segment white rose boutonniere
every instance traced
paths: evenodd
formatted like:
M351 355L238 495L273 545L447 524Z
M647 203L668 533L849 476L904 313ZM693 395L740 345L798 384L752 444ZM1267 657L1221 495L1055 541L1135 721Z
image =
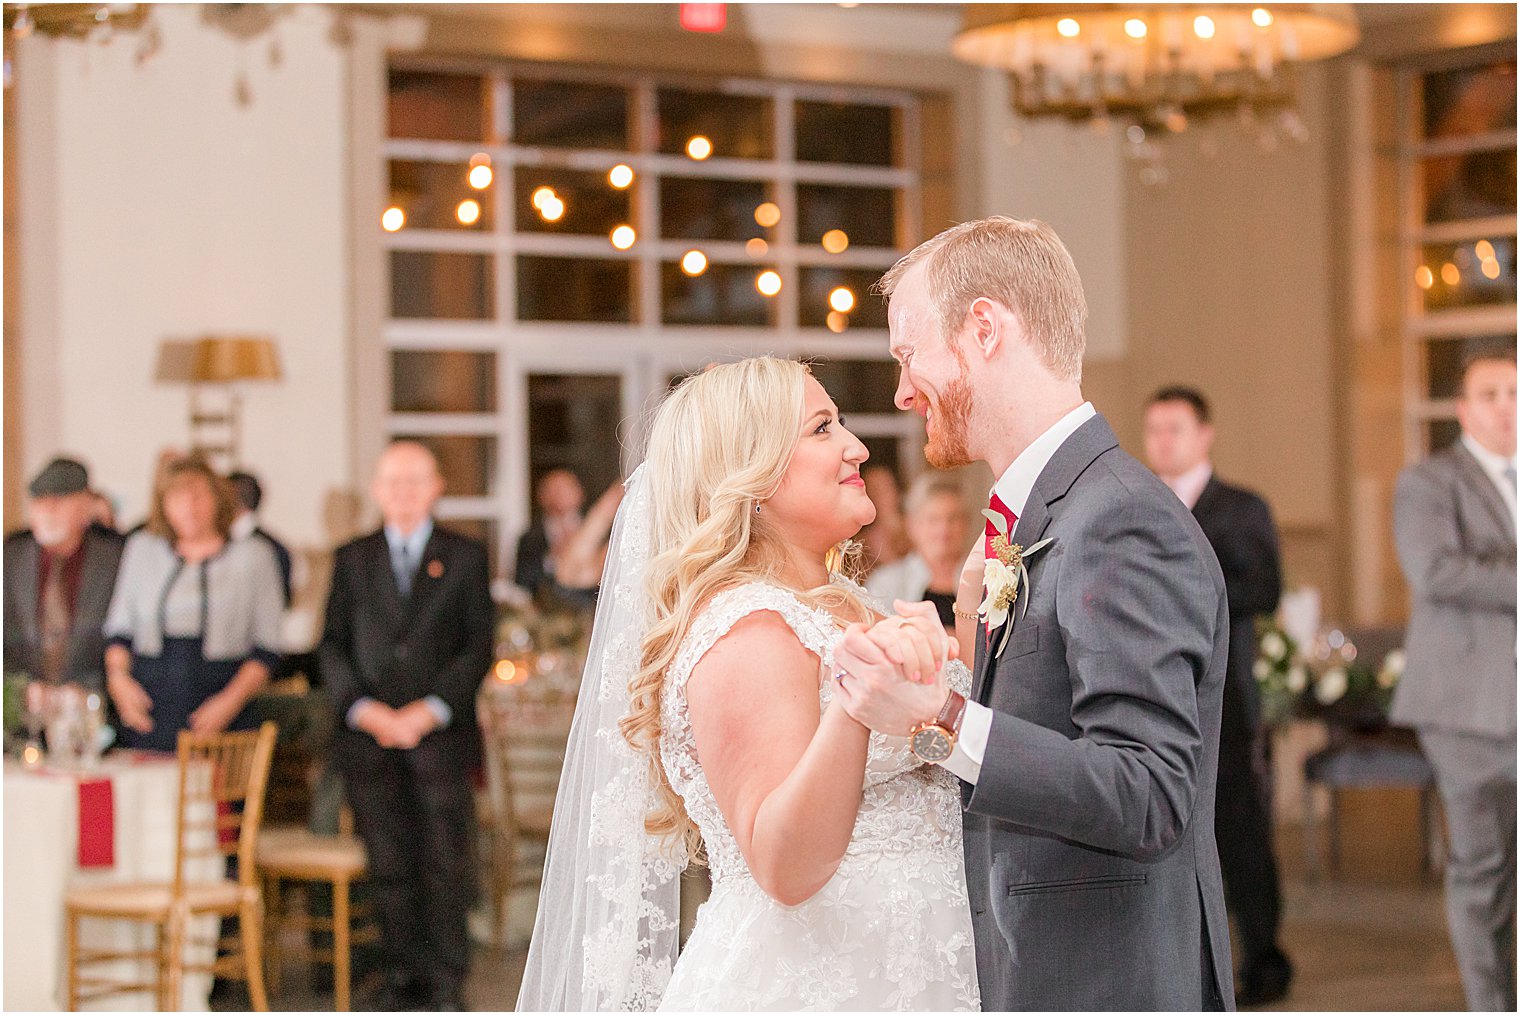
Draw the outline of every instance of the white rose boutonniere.
M1026 562L1055 541L1050 538L1038 541L1026 549L1018 544L1011 544L1006 521L998 512L984 510L983 514L989 519L997 533L992 540L993 556L987 559L984 569L984 599L977 610L990 632L1000 627L1005 628L994 655L1000 657L1010 638L1013 626L1008 621L1022 591L1025 598L1018 615L1022 617L1028 605L1029 577Z

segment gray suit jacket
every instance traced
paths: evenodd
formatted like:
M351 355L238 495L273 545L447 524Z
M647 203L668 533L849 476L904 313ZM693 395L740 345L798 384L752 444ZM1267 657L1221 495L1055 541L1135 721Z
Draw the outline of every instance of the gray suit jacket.
M65 671L67 680L99 689L104 686L104 652L106 642L102 627L111 598L124 543L123 538L114 532L93 527L85 531L79 588L69 640ZM29 530L10 535L4 542L4 664L7 671L23 671L35 677L40 676L41 632L38 619L39 573L41 548Z
M1393 701L1392 718L1396 723L1513 739L1516 734L1516 532L1514 520L1494 484L1470 452L1459 442L1402 471L1395 496L1395 531L1400 562L1413 594L1412 616L1406 637L1407 664Z
M1028 565L1032 593L1000 659L978 650L974 694L995 713L978 783L963 787L967 872L983 1007L987 1010L1221 1009L1233 1006L1232 972L1222 882L1214 835L1215 779L1229 628L1224 582L1213 552L1190 512L1151 472L1124 451L1101 415L1085 423L1059 448L1035 483L1013 537L1026 547L1044 537L1055 540Z

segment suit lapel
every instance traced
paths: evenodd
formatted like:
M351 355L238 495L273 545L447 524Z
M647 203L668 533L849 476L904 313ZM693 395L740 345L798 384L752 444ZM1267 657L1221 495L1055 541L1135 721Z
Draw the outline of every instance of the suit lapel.
M1097 414L1072 433L1057 449L1036 480L1015 526L1012 542L1027 547L1043 538L1051 520L1050 507L1065 496L1082 473L1100 456L1118 445L1117 437L1101 414ZM984 625L979 625L980 640L978 646L976 677L973 688L974 699L985 704L995 674L997 657L987 646ZM1031 585L1037 580L1039 557L1028 565ZM1017 603L1008 623L1016 623L1017 612L1023 603ZM1001 642L1001 634L994 631L993 639Z
M403 602L391 563L389 545L383 529L372 536L369 554L370 587L380 591L380 597L394 624L399 625L404 617Z
M439 589L448 572L449 560L449 545L435 525L423 552L420 564L412 582L411 594L406 604L406 617L408 629L414 625L418 619L426 615L427 610L436 598Z
M1209 517L1215 508L1220 489L1219 481L1212 474L1192 509L1193 516L1200 522Z
M71 633L76 635L85 633L89 617L103 618L113 589L113 583L107 566L105 545L87 532L85 537L84 556L81 566L80 583L76 601Z
M1515 544L1516 534L1514 520L1507 505L1490 477L1470 451L1459 442L1456 446L1456 460L1459 473L1473 494L1486 505L1499 530L1511 544Z

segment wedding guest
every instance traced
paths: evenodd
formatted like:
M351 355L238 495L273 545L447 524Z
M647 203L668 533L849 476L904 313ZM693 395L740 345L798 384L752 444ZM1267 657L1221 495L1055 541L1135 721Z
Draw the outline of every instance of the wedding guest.
M1253 670L1256 654L1255 619L1276 610L1282 587L1278 534L1267 503L1256 494L1220 480L1210 459L1215 436L1208 400L1193 388L1177 386L1162 388L1151 398L1144 413L1144 442L1147 463L1194 515L1217 556L1225 580L1230 622L1230 643L1223 698L1215 827L1228 906L1237 924L1242 962L1237 979L1237 1003L1243 1007L1271 1004L1287 995L1292 976L1292 965L1280 946L1281 892L1273 848L1270 801L1266 788L1266 740L1261 724L1261 705Z
M17 670L49 683L71 682L97 690L104 689L105 643L102 628L125 541L118 533L92 525L94 504L85 465L62 456L49 462L29 483L26 513L31 527L4 539L4 655L7 670Z
M941 621L953 635L955 628L953 606L962 568L971 539L968 511L959 484L947 476L926 472L915 481L905 499L905 526L913 552L900 560L878 567L866 581L867 589L888 605L895 599L933 602Z
M875 520L861 530L855 540L861 544L861 567L867 574L880 566L898 561L907 555L912 549L906 529L902 511L900 490L895 472L889 466L869 465L860 470L867 494L877 509Z
M91 499L91 525L114 534L119 534L117 527L115 507L111 499L101 492L92 489L88 491Z
M1512 1011L1517 1008L1514 956L1516 924L1516 364L1513 352L1477 354L1466 365L1456 407L1461 439L1400 474L1394 502L1395 543L1413 597L1405 672L1394 695L1392 721L1414 727L1435 773L1446 816L1449 844L1446 878L1446 917L1468 1005L1474 1011Z
M188 729L203 733L254 728L248 706L278 663L281 592L276 561L262 541L229 539L236 504L225 480L200 458L189 456L166 466L145 528L127 540L105 624L107 688L123 728L119 743L128 748L175 751L178 731Z
M245 471L234 471L227 476L240 507L231 527L231 537L235 539L256 538L266 542L275 556L281 575L285 605L289 607L292 596L292 558L290 552L281 541L262 527L257 514L263 498L262 486L255 476Z
M370 883L380 911L388 971L378 1010L425 1004L429 1010L461 1010L470 954L466 915L474 896L472 771L479 749L474 696L493 659L494 614L485 546L435 524L431 513L445 486L431 451L416 442L397 441L382 452L371 489L384 521L381 529L343 545L336 552L321 653L323 675L338 723L332 747L334 761L344 777L358 832L367 847Z
M580 609L594 609L605 562L612 525L624 492L624 485L620 482L612 485L598 497L575 532L565 539L559 553L555 573L550 581L551 595L549 599Z
M518 541L514 582L541 602L550 590L561 555L569 539L581 527L585 495L581 482L573 472L563 468L550 470L540 478L536 488L537 519Z

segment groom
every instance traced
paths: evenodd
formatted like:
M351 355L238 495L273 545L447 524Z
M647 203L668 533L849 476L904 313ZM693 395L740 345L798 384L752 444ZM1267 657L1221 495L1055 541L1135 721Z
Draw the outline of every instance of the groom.
M896 403L925 417L927 461L941 469L984 460L998 477L989 506L1002 520L972 557L956 605L961 633L976 646L970 702L938 685L846 677L848 709L858 720L883 733L923 732L913 740L925 759L937 757L962 780L967 876L983 1008L989 1010L1110 1009L1227 1010L1233 1003L1228 932L1214 832L1215 778L1229 629L1224 584L1215 556L1188 510L1149 470L1119 448L1113 431L1079 391L1086 305L1076 268L1058 237L1043 223L996 217L955 226L914 249L885 275L892 352L902 368ZM1016 575L1012 544L1025 549L1025 574L1011 609L978 623L983 553L997 556ZM885 629L851 628L835 657L842 669L879 660L904 624Z

